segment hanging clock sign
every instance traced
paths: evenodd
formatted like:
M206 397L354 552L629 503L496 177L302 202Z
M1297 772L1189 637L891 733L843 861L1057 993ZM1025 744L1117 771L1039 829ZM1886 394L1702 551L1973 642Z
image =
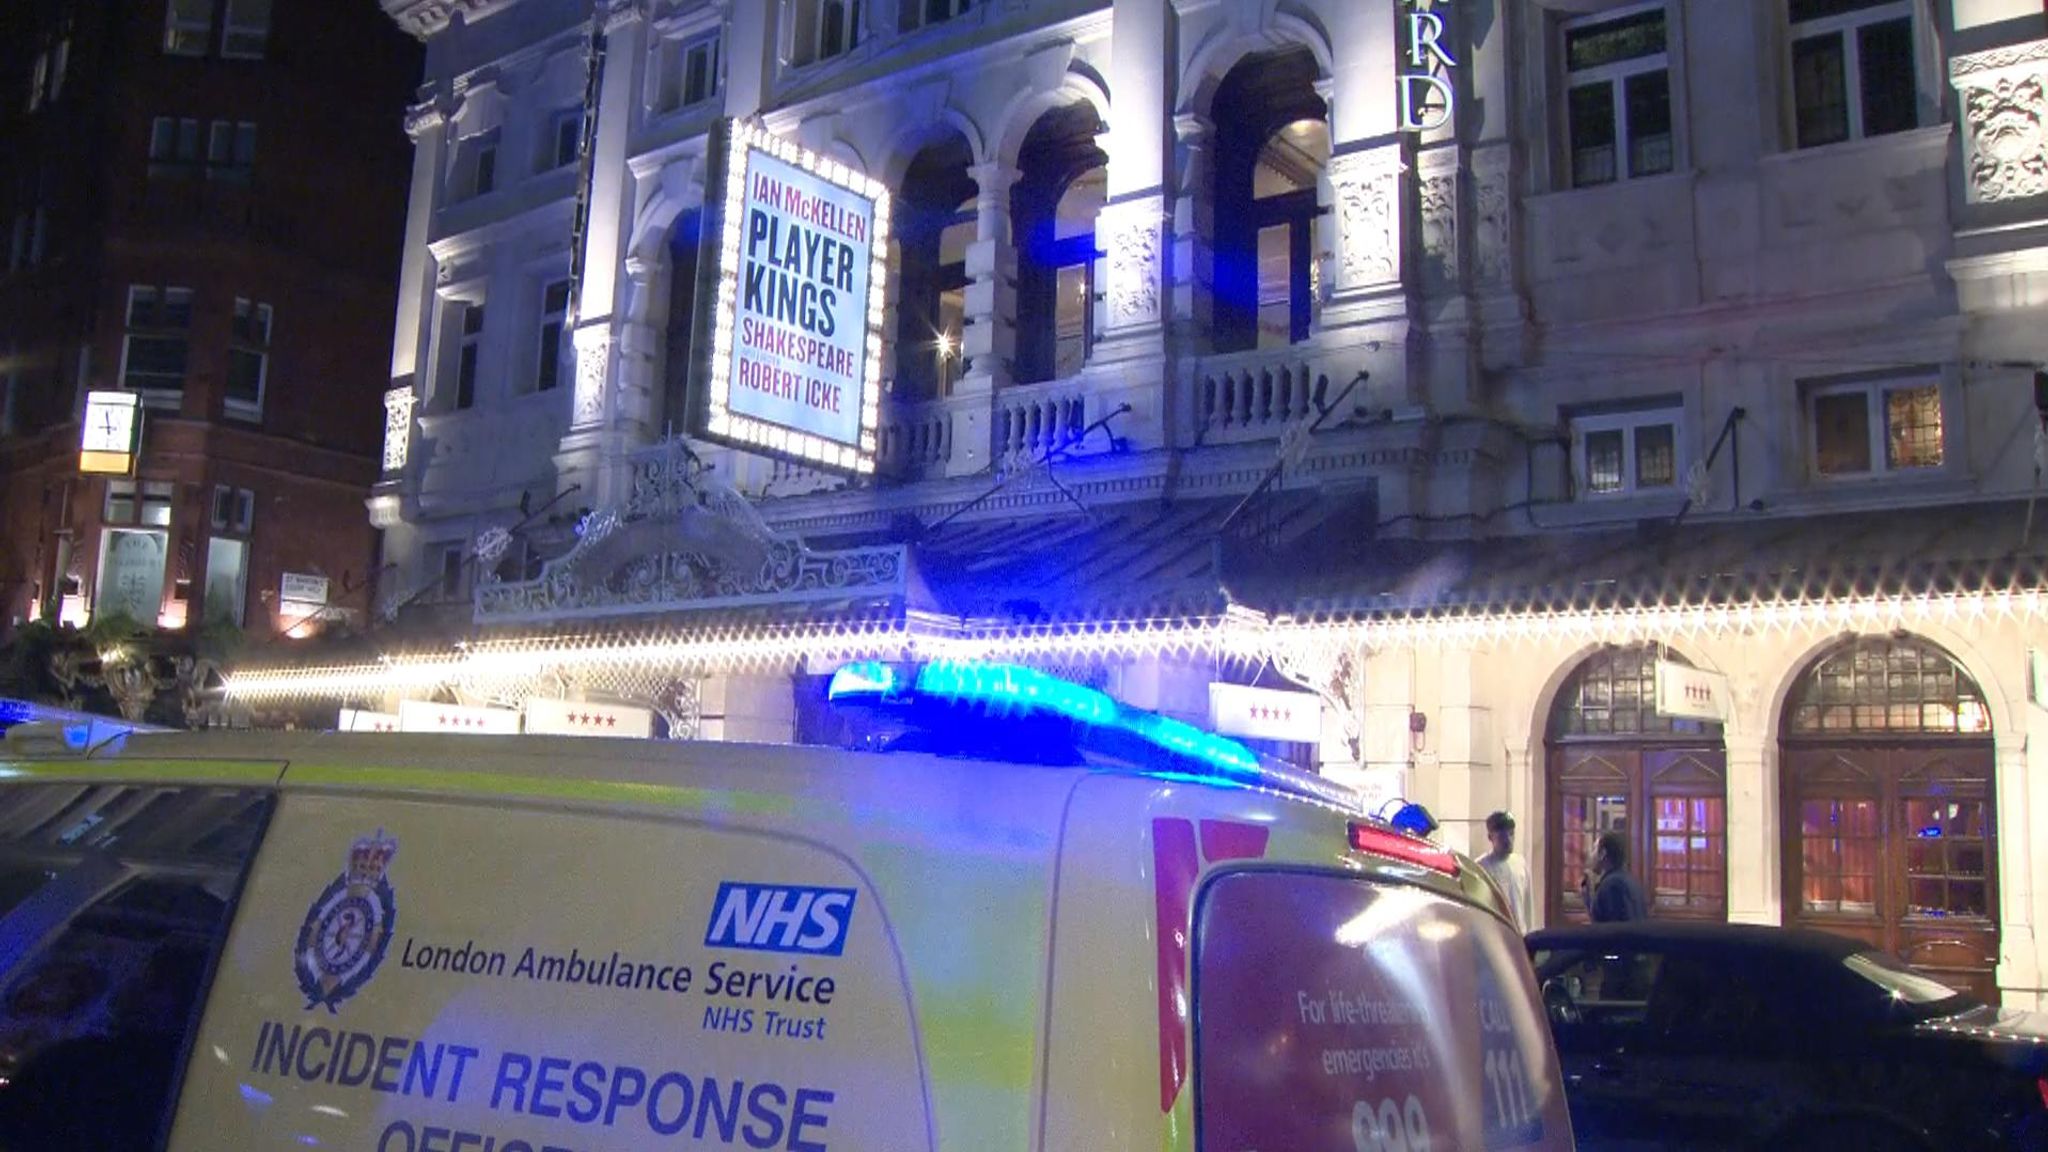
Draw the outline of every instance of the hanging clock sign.
M138 394L122 391L89 391L87 397L81 432L80 471L85 474L126 475L131 473L139 450L142 425L142 412Z

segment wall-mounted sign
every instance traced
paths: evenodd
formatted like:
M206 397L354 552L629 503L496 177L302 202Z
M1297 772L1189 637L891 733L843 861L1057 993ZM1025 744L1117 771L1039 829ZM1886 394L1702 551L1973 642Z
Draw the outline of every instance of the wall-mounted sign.
M1322 699L1311 693L1267 689L1212 682L1209 686L1210 700L1210 727L1220 734L1262 739L1314 743L1320 740L1322 732Z
M280 599L286 603L316 607L327 605L329 593L329 580L326 576L289 572L284 572L281 579Z
M646 739L653 735L653 713L647 709L611 704L538 698L527 701L525 712L525 733L530 734L549 734L583 736L610 736Z
M1667 717L1724 723L1732 713L1729 681L1726 676L1670 661L1656 661L1654 712Z
M400 702L399 731L404 732L452 732L474 734L517 734L521 729L521 714L513 710L444 704L408 700Z
M339 711L338 732L400 732L400 718L397 714L377 711L344 708Z
M89 474L130 475L139 450L142 421L139 395L129 392L96 390L88 392L81 430L79 471Z
M1402 131L1427 132L1444 126L1452 120L1455 96L1449 75L1457 62L1443 43L1450 31L1443 14L1450 6L1443 0L1406 0L1408 43L1405 59L1406 69L1398 75L1398 112Z
M747 121L721 123L712 145L693 340L692 433L706 439L844 474L871 473L875 468L890 196L882 183L784 140Z

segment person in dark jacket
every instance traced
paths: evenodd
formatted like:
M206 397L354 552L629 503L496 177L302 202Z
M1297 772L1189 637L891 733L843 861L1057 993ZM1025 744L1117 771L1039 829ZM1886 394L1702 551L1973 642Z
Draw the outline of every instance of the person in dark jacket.
M1591 919L1595 922L1620 922L1646 919L1649 914L1644 890L1627 870L1627 847L1625 838L1620 832L1608 831L1599 836L1591 869L1582 885L1582 891Z

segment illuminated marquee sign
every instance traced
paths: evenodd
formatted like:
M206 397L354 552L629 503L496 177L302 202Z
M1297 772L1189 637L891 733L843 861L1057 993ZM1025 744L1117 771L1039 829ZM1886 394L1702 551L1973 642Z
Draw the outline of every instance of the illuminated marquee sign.
M139 447L142 420L139 396L129 391L88 391L81 433L80 472L89 474L130 475Z
M1408 70L1398 76L1398 108L1401 128L1405 131L1426 132L1445 126L1451 121L1454 108L1454 89L1449 81L1450 71L1457 63L1442 42L1449 32L1442 11L1449 6L1441 0L1407 0L1406 24L1409 42L1406 56Z
M693 433L703 438L837 472L865 474L875 470L889 196L880 182L741 121L727 121L714 141L695 323Z

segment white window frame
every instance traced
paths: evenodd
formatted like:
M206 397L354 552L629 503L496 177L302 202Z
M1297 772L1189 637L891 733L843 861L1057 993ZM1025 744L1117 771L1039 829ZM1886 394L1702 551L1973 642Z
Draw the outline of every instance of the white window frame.
M448 360L449 377L447 411L466 411L476 407L482 379L481 368L485 345L484 340L488 317L485 300L455 299L448 318L455 336L454 353ZM464 354L473 351L476 367L472 369L469 403L462 403L461 391ZM473 332L469 326L469 319L473 314L479 318Z
M1804 389L1803 402L1807 472L1822 483L1854 483L1878 478L1943 474L1954 458L1950 407L1942 379L1937 375L1902 375L1873 379L1811 384ZM1895 392L1913 392L1933 389L1942 420L1941 462L1937 465L1897 467L1890 462L1887 394ZM1822 398L1860 393L1865 399L1871 467L1864 471L1823 472L1820 467L1820 425L1816 407Z
M1675 29L1666 0L1621 7L1559 21L1554 47L1561 84L1558 120L1561 130L1565 188L1600 187L1641 178L1652 178L1676 171L1681 167L1680 140L1684 121L1673 64ZM1581 71L1569 70L1569 41L1573 32L1630 18L1654 11L1663 15L1666 47L1662 53L1633 58ZM1626 84L1631 77L1664 72L1671 112L1671 165L1662 171L1638 174L1633 171L1632 136L1628 120ZM1614 176L1606 181L1581 184L1577 177L1570 112L1571 94L1575 89L1605 83L1612 104L1615 130Z
M1793 148L1798 148L1798 115L1795 67L1795 48L1799 41L1830 35L1843 39L1845 92L1848 132L1847 138L1834 144L1866 139L1863 117L1863 76L1860 57L1860 38L1856 33L1864 26L1906 19L1915 42L1916 74L1913 78L1916 104L1916 127L1918 116L1917 38L1918 26L1914 0L1899 0L1797 24L1789 24L1790 3L1787 7L1788 31L1785 53L1787 106L1792 118L1789 134ZM1830 144L1818 144L1807 147L1826 147Z
M568 336L567 328L570 285L568 277L557 279L551 277L541 280L537 301L538 315L535 336L534 392L551 391L560 386L563 381L561 362ZM549 291L558 286L562 289L562 305L560 309L550 309L548 303ZM547 347L550 326L555 330L555 350L551 367ZM554 374L551 381L547 375L551 368Z
M210 512L210 525L216 534L229 534L246 537L252 533L253 524L254 494L252 490L218 483L214 488Z
M166 54L191 57L203 57L207 55L213 41L215 6L212 0L207 0L204 19L180 21L178 17L179 0L168 0L162 49ZM196 38L183 40L187 47L180 48L181 34L191 36L196 34Z
M783 10L789 21L787 62L792 68L804 68L846 56L868 41L869 0L790 0ZM824 51L825 20L824 12L827 4L839 4L846 12L846 41L835 51L828 54ZM801 45L798 41L800 20L794 14L801 9L809 12L811 27L810 43Z
M723 56L722 33L714 29L662 37L657 43L649 108L656 115L675 113L712 100L723 91ZM693 56L704 55L706 68L704 89L693 95L689 83L690 63Z
M118 377L123 387L140 395L144 406L174 411L181 407L185 388L189 385L192 332L191 315L196 300L190 288L172 285L143 285L131 284L126 295L121 365ZM127 372L132 342L138 335L148 339L173 331L181 331L185 339L188 363L185 376L177 389L136 387L130 389ZM137 328L132 324L138 293L151 292L158 294L157 307L161 309L167 306L173 293L183 293L188 320L181 330L165 325Z
M543 153L537 170L544 172L560 170L574 165L579 158L582 142L584 109L579 105L555 109L549 116L547 132L543 144Z
M233 328L230 343L230 365L237 354L255 354L258 358L256 396L253 402L230 396L224 396L224 413L230 417L261 421L266 403L268 366L273 340L274 312L270 304L236 296ZM244 337L250 331L244 323L245 316L260 327L261 344Z
M205 162L206 174L209 179L245 181L252 177L256 139L256 126L253 122L217 120L209 124Z
M1572 466L1576 499L1587 501L1603 501L1673 493L1683 489L1689 464L1686 449L1686 424L1683 407L1670 406L1577 415L1570 418ZM1673 455L1673 482L1668 485L1639 486L1637 479L1638 467L1637 433L1640 429L1669 425L1672 431ZM1622 487L1609 491L1597 492L1592 489L1587 447L1588 436L1594 434L1619 431L1623 436Z
M260 60L264 58L273 17L271 0L225 0L221 14L221 30L220 53L223 58ZM238 3L260 3L264 9L260 22L237 22L236 11Z

